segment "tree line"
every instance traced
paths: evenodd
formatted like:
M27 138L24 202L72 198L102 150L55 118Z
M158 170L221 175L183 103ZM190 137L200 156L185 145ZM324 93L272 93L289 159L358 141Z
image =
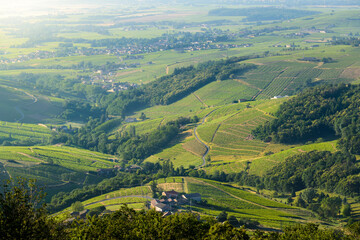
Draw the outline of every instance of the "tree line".
M350 37L346 38L342 37L333 37L332 44L335 45L350 45L354 47L358 47L360 43L360 38L358 37Z

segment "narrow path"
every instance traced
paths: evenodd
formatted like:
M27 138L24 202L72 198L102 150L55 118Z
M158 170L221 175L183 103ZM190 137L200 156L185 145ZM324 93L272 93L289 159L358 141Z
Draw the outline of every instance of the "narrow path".
M0 162L0 177L1 175L1 174L8 175L8 179L11 179L12 177L9 172L8 172L6 168L6 164L4 164ZM4 178L2 176L1 179L2 179L6 180L4 179L6 179L5 175Z
M256 89L260 91L264 90L262 89L261 89L243 80L239 79L234 79L234 80L243 84L252 88Z
M256 109L258 111L262 112L263 114L272 118L276 118L276 117L271 115L267 112L258 108L259 107L254 107L254 109Z
M216 130L215 130L210 142L212 143L214 139L216 134L221 126L222 123L221 123L217 126Z
M203 102L201 98L194 93L192 93L205 107L209 107L207 104Z
M29 158L40 161L41 162L46 162L43 160L35 157L21 152L17 152L17 153Z
M207 117L216 110L218 109L215 109L210 112L203 118L201 123L197 125L194 129L194 135L198 142L202 144L202 145L206 147L206 150L202 157L203 163L199 166L197 167L199 168L204 167L206 164L206 159L205 159L209 152L210 148L207 144L206 144L198 137L197 130L198 126L203 125Z
M14 107L16 111L20 114L20 118L19 119L15 119L16 122L22 121L23 120L25 116L21 109L17 106L15 107Z
M20 89L14 88L15 90L24 92L27 95L33 99L33 102L26 104L24 105L27 106L28 106L36 103L38 100L35 96L27 92ZM16 119L14 120L18 122L23 120L25 116L25 115L21 109L20 110L20 105L19 105L15 107L14 106L15 110L22 116L18 119Z
M165 121L165 117L164 119L163 117L158 126L159 127L161 127L164 121Z

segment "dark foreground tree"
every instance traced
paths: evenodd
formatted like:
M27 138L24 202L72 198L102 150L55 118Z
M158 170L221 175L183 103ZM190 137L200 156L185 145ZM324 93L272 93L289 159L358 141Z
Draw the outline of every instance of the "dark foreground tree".
M44 196L42 192L37 189L33 180L28 181L22 178L19 178L14 181L8 180L2 187L0 194L0 239L61 239L60 236L65 237L62 231L61 225L55 223L53 220L49 219L45 209L45 205L41 203Z

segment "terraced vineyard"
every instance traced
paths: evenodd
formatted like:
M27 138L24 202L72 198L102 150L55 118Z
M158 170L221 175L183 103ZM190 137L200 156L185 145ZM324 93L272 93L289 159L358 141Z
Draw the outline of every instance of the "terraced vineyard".
M247 73L242 77L242 76L238 77L238 78L247 83L260 89L261 90L266 88L268 84L278 76L281 72L285 70L286 67L274 64L269 64L267 65L263 65L257 66L257 68Z
M295 64L292 62L282 62L275 64L279 67L283 67L283 70L276 77L271 80L263 91L258 95L257 99L267 99L279 95L293 94L295 90L296 90L302 85L306 84L306 80L316 78L320 73L319 69L314 70L315 64L303 63L299 63ZM266 74L266 72L263 73Z
M240 104L241 107L234 105L234 106L215 111L214 113L209 116L209 119L198 131L200 137L211 146L210 154L212 159L212 164L214 164L218 161L223 161L233 159L245 159L251 157L257 156L265 150L267 144L257 140L251 135L251 130L257 126L272 118L272 116L264 113L263 111L255 107L243 108L245 104Z
M167 148L160 152L151 156L145 160L151 162L155 163L159 161L161 162L164 160L170 159L174 165L175 168L182 166L187 168L191 165L197 166L202 163L201 157L205 150L203 145L199 144L193 137L189 136L189 132L183 134L186 138L181 137L173 142L176 144L168 148Z
M44 125L28 124L21 123L3 122L0 121L0 139L8 139L6 140L11 141L18 140L16 141L28 140L37 143L43 142L47 141L49 137L50 137L52 132L48 127Z
M262 225L271 227L280 228L284 227L288 225L292 225L296 222L304 222L310 219L309 215L304 218L292 214L294 208L288 205L270 200L250 192L244 191L234 187L222 185L220 182L191 178L186 178L186 182L189 192L200 193L203 199L207 201L207 206L191 206L192 210L215 217L224 210L230 215L232 215L238 218L248 218L252 220L259 221Z
M96 174L96 170L100 168L113 168L117 163L111 159L116 159L112 156L86 150L68 147L44 146L35 146L33 147L0 147L0 162L1 168L5 171L4 178L21 176L30 179L37 179L38 184L45 187L49 197L54 193L61 191L69 190L87 184L97 183L106 177ZM90 175L89 172L94 171Z
M146 203L152 200L151 195L151 190L149 186L139 186L141 187L126 188L122 188L118 190L95 197L82 202L84 208L90 210L96 207L105 206L107 210L111 211L115 211L119 209L122 205L127 204L131 208L138 209L136 210L144 209ZM65 219L72 210L70 206L62 211L56 214L61 218Z

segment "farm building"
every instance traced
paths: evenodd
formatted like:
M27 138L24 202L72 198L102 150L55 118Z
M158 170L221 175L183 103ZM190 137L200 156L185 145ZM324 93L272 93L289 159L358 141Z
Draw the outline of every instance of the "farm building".
M162 203L159 201L155 199L151 201L151 203L150 207L154 209L156 210L154 211L162 212L166 212L170 210L169 206L165 205L167 204Z
M162 191L162 196L164 196L168 198L177 198L179 194L178 192L174 191L164 191L163 193Z

